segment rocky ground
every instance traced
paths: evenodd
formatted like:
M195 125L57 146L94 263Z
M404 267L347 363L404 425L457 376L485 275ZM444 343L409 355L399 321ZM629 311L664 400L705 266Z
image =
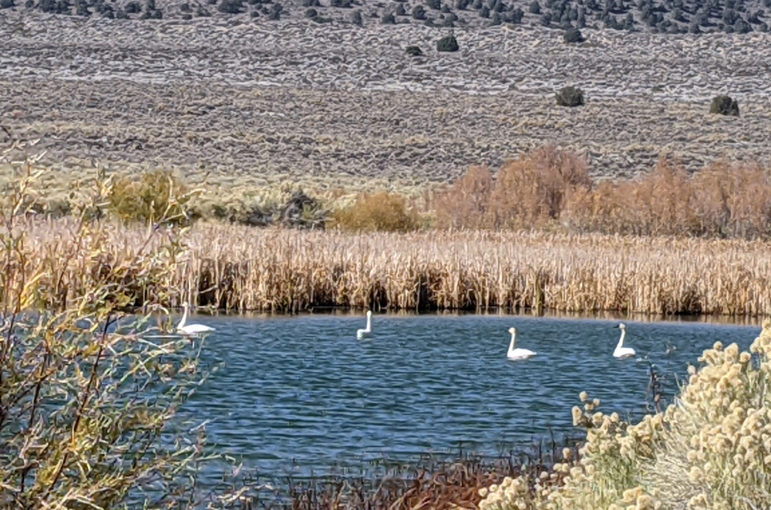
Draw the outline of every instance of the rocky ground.
M629 177L650 169L660 155L676 156L691 171L720 159L771 163L770 33L679 35L585 29L586 43L564 44L561 31L521 25L453 28L461 49L453 54L436 52L436 41L452 29L415 25L316 23L298 16L268 22L223 17L186 20L116 20L33 14L7 9L0 12L0 123L17 139L40 139L37 148L46 150L46 160L69 174L95 162L113 169L169 167L189 176L206 174L225 188L293 183L309 189L357 188L383 185L417 189L453 179L475 163L495 167L525 151L549 142L584 153L595 177ZM553 93L567 84L583 88L587 104L576 108L557 107ZM709 114L711 97L724 92L739 100L740 118ZM418 45L425 55L414 58L404 53L408 45Z

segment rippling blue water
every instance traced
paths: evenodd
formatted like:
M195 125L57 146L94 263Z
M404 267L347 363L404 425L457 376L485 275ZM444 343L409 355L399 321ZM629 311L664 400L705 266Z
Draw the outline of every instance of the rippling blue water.
M717 341L736 342L745 350L759 331L758 327L670 322L628 322L627 344L637 350L638 359L615 360L611 355L619 334L615 321L562 319L510 316L374 315L372 339L360 342L354 334L365 322L358 316L309 315L296 317L238 318L197 317L196 321L217 327L216 333L207 338L202 356L205 365L225 364L200 389L185 410L200 421L211 420L206 427L211 441L259 473L285 474L294 471L325 473L335 466L354 464L383 455L409 455L430 450L444 452L456 450L461 442L466 450L492 454L548 434L549 428L558 434L571 431L571 407L578 403L578 393L583 390L602 400L605 412L617 411L626 416L643 410L648 382L648 363L638 360L647 356L666 377L669 393L702 351ZM538 351L538 357L515 363L506 359L510 326L519 327L519 346ZM678 350L667 356L668 342Z

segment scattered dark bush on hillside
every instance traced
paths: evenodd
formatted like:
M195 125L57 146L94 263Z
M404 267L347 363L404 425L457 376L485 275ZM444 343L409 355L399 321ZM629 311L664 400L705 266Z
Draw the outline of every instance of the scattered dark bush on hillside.
M452 34L448 36L444 37L437 41L437 51L442 52L454 52L459 50L459 46L457 40Z
M279 20L282 12L283 12L283 7L281 4L277 3L272 5L268 12L268 19L271 20Z
M406 53L411 56L415 57L416 56L422 56L423 54L421 48L417 46L411 45L406 48Z
M560 106L573 107L584 105L584 98L583 91L579 88L571 86L567 86L559 90L555 95L557 104Z
M565 31L563 35L563 39L565 43L580 43L586 40L583 36L580 30L576 28L570 28Z
M243 9L243 5L241 0L222 0L218 7L218 11L223 13L236 14L241 13Z
M726 95L720 95L713 98L710 108L710 113L733 116L739 116L739 109L737 101Z
M394 14L389 12L384 15L381 19L381 24L387 25L392 24L390 25L396 24L396 20Z
M358 26L362 26L363 24L363 19L360 11L356 9L351 15L351 23Z
M14 4L14 0L0 0L0 9L9 8L14 7L15 3Z
M503 18L508 22L516 24L520 24L524 15L524 11L518 8L516 8L509 13L507 17Z
M425 20L426 18L426 14L425 9L424 7L420 5L416 5L412 10L412 17L417 20Z

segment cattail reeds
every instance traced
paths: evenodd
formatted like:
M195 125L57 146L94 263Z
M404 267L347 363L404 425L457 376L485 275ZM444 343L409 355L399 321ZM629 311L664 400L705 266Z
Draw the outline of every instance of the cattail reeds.
M342 307L413 310L452 309L483 310L492 309L580 312L611 311L654 314L720 314L754 316L771 313L771 243L764 241L647 238L624 236L474 231L468 232L352 233L263 229L242 226L198 223L179 241L186 243L185 260L177 260L174 273L125 274L123 284L135 289L133 305L162 294L158 288L173 289L177 297L168 305L188 301L224 310L288 312L306 311L318 307ZM34 244L37 259L27 267L67 265L53 273L63 275L60 281L39 283L56 287L61 299L74 294L100 271L114 266L138 250L144 238L145 228L110 225L109 251L97 258L71 258L70 253L83 253L91 238L72 238L66 220L29 223L28 242ZM155 238L169 243L172 230L159 232Z

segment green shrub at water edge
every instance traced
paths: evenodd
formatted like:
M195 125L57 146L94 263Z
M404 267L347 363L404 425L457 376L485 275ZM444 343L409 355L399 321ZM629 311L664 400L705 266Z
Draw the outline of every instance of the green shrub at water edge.
M205 428L181 421L176 413L206 376L197 363L201 341L166 335L150 325L151 315L127 315L125 310L141 298L149 311L164 312L162 306L179 298L169 283L183 257L182 232L172 226L165 236L150 228L140 249L123 251L117 259L111 243L114 225L89 219L91 210L99 209L111 193L109 180L97 179L92 196L79 200L73 209L80 212L68 229L56 232L58 251L42 250L29 240L29 209L24 206L39 189L40 173L28 166L21 170L0 204L0 434L0 508L26 509L147 508L223 508L234 495L203 496L196 487L197 473L211 456L206 445ZM161 215L153 218L164 225L170 217ZM167 203L175 203L173 188L166 197Z

